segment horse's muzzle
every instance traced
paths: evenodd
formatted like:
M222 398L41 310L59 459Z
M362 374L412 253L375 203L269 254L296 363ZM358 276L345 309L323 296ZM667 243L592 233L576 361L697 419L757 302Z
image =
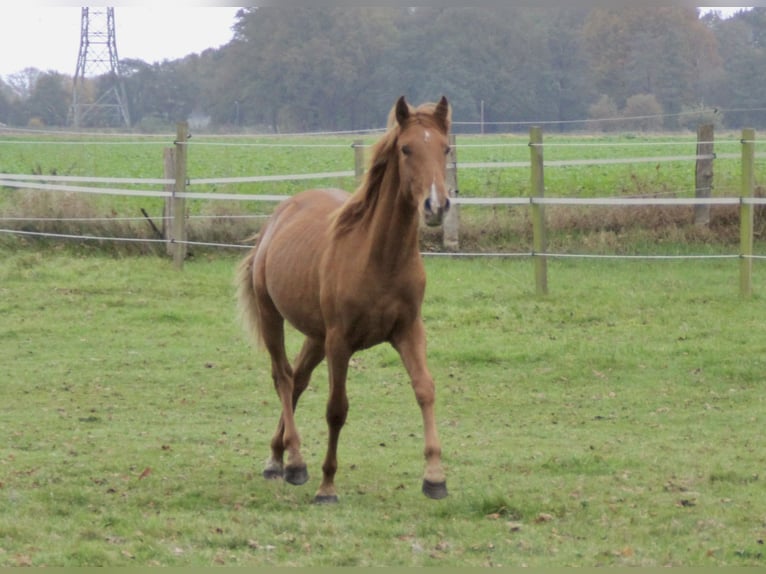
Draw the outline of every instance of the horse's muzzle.
M449 198L445 198L443 203L437 203L430 198L427 198L424 203L424 218L426 225L433 227L441 225L445 214L449 211L450 206L450 202Z

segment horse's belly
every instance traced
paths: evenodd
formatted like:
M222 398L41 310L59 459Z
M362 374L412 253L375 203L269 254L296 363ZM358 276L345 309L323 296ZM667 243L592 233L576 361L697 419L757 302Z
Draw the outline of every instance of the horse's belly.
M320 307L319 290L319 264L328 241L329 219L331 212L342 204L343 195L336 193L325 194L318 192L315 198L307 194L302 198L298 196L292 200L295 204L273 223L262 252L263 277L268 294L281 315L298 330L309 336L323 337L325 329ZM319 200L312 203L311 199Z

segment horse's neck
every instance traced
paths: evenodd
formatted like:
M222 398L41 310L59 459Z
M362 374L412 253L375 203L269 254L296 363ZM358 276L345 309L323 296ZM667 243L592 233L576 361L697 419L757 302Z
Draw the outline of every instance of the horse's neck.
M383 180L377 203L370 222L370 256L373 262L386 269L391 270L401 267L415 258L419 259L419 214L416 208L409 205L402 199L398 179L394 173L387 173ZM396 186L396 193L391 187Z

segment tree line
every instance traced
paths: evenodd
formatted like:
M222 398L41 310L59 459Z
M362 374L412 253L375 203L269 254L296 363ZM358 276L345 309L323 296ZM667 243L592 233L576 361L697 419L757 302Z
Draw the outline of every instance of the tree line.
M451 100L457 130L509 131L530 122L547 121L556 129L679 129L710 120L724 127L766 127L766 8L753 8L723 20L716 12L701 16L697 8L644 6L634 2L627 6L555 7L510 6L445 8L321 7L308 6L244 8L238 12L229 44L173 61L150 63L139 60L123 60L120 67L132 120L136 129L156 130L190 118L213 129L255 129L282 132L378 128L396 97L405 93L411 102L433 101L443 94ZM14 126L66 126L71 104L72 77L53 72L26 70L0 80L0 122ZM90 92L95 101L106 78L93 78Z

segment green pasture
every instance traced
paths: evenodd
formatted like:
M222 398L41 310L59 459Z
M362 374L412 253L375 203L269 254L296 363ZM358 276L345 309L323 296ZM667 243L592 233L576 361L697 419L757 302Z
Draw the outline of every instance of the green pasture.
M327 438L323 415L327 386L323 364L301 403L297 418L311 477L303 488L261 480L260 471L279 412L266 356L251 349L236 320L232 281L237 258L221 254L195 257L178 273L167 259L85 253L56 244L28 247L5 242L0 255L0 566L166 565L171 566L245 565L562 566L764 566L766 527L766 450L763 446L766 339L763 265L754 261L754 297L744 301L737 296L737 261L551 261L549 297L535 297L529 259L426 259L429 284L423 311L428 329L430 366L437 383L437 414L451 496L439 502L420 494L422 435L419 411L395 352L382 345L354 357L349 382L350 414L339 445L338 506L311 505ZM289 346L295 352L300 339L290 331Z
M544 133L546 195L553 197L603 197L628 196L691 197L694 193L694 160L619 164L556 166L554 162L573 160L618 160L628 158L692 156L696 153L696 137L694 133L595 135L568 135ZM309 187L339 187L352 191L356 185L354 177L338 177L285 182L193 184L200 179L353 171L355 140L369 146L380 136L221 136L194 134L189 141L188 170L192 192L289 195ZM737 207L713 207L710 227L693 226L693 207L604 208L548 206L547 211L550 251L573 253L655 253L657 244L693 244L736 253L739 234ZM0 173L141 178L163 178L163 149L173 145L174 136L66 134L3 134L0 138ZM163 199L0 188L0 228L75 235L156 238L155 232L143 217L144 210L158 227L163 210ZM528 207L463 205L460 214L461 250L472 251L528 252L531 248L531 226ZM213 243L238 243L260 227L260 217L271 212L275 203L233 200L187 200L189 216L188 236L191 241ZM460 197L524 197L530 194L529 168L457 168ZM529 162L528 137L525 133L487 136L457 135L457 165L481 162ZM739 133L718 133L713 196L736 196L740 190L740 160L723 156L740 153ZM131 253L161 252L162 247L123 243L110 245ZM766 166L760 157L755 166L756 194L762 195L761 173ZM756 235L766 233L766 221L760 208L756 208ZM441 237L439 232L428 234L426 249L440 249ZM109 187L158 190L161 186L104 184ZM110 218L103 221L74 221L79 218ZM41 218L45 221L22 221L18 218ZM114 218L137 218L125 222Z
M124 138L84 134L52 136L3 134L0 140L0 172L139 178L159 178L163 176L163 147L172 147L174 136L136 136ZM369 146L380 136L374 134L361 137L345 136L224 137L193 135L189 143L188 170L190 179L318 173L354 170L353 143L358 140ZM551 196L571 196L668 195L691 196L694 190L694 161L677 161L609 165L552 167L546 170L546 193ZM546 161L635 158L674 156L693 156L696 152L696 137L693 133L644 135L628 134L606 136L544 134ZM460 193L466 197L528 196L529 192L529 170L525 168L466 168L458 171ZM524 134L486 136L457 135L458 163L491 162L529 162L528 136ZM191 191L246 193L291 194L310 186L336 186L351 190L356 186L353 178L332 178L304 181L192 186ZM739 189L739 160L722 158L716 161L715 191L719 195L736 195ZM154 209L159 202L148 198L132 199L109 197L100 199L118 212L129 211L139 203ZM716 151L720 154L740 153L739 133L718 134ZM193 210L201 210L199 203Z

